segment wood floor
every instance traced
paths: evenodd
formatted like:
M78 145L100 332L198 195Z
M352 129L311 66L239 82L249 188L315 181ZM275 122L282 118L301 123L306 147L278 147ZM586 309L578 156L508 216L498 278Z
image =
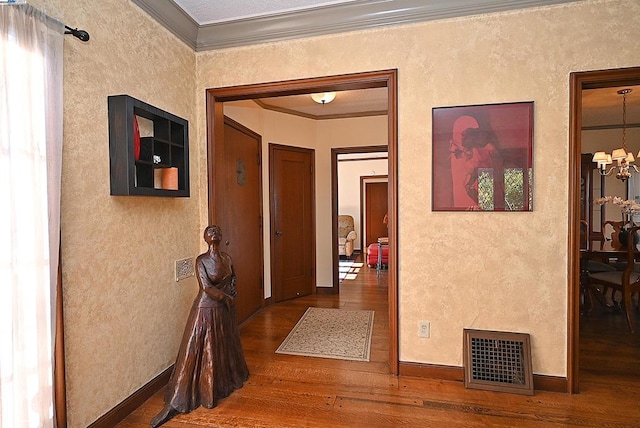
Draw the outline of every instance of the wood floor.
M242 343L251 375L245 385L212 409L199 408L191 413L177 416L163 426L168 428L213 427L482 427L490 426L521 427L640 427L640 334L628 334L623 314L613 314L597 308L587 317L581 318L581 393L574 395L537 391L534 396L527 396L465 389L461 382L431 380L390 375L388 365L388 336L386 270L378 277L375 270L364 265L355 280L342 282L340 295L313 295L269 306L241 326ZM309 306L376 310L370 363L274 354L276 349ZM149 421L163 406L161 390L118 425L122 428L148 428Z
M611 310L604 307L595 301L593 309L589 314L580 316L580 369L581 391L587 393L592 386L608 385L612 388L623 389L629 387L629 394L635 393L639 403L636 412L640 412L640 392L635 389L640 385L640 333L637 326L640 326L640 312L635 309L633 314L636 326L635 335L629 332L624 312L620 309Z

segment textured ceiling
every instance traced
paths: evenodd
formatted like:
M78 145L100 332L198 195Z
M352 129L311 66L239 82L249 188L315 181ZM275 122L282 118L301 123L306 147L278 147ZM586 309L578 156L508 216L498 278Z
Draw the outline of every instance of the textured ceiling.
M217 0L213 1L193 0L173 0L200 25L203 25L271 15L310 9L325 6L352 2L353 0L279 0Z
M315 0L131 0L197 51L212 50L338 33L407 24L434 20L492 13L573 2L577 0Z

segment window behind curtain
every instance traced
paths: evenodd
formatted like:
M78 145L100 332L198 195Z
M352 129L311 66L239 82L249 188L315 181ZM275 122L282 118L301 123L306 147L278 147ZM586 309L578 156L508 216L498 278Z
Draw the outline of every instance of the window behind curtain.
M0 284L0 427L48 427L54 425L53 394L53 343L55 295L58 262L60 173L62 138L62 60L63 26L28 5L1 5L0 10L0 205Z

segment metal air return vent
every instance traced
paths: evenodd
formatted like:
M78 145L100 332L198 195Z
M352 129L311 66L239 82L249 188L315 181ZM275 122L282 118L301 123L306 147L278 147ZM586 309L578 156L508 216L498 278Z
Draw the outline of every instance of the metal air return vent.
M531 360L530 335L523 333L502 332L464 329L464 385L468 388L533 395L533 378Z

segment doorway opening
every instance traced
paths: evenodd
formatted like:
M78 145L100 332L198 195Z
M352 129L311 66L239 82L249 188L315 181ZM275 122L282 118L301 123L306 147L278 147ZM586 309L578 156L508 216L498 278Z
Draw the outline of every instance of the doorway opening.
M293 95L375 88L386 88L387 96L387 121L389 180L389 218L388 222L389 238L388 306L389 336L389 365L391 374L398 374L399 367L398 322L397 255L397 154L398 150L397 135L397 69L379 71L277 82L208 89L206 95L207 101L207 159L209 183L224 183L224 177L220 162L224 155L224 106L224 102L288 96ZM211 224L215 223L220 214L218 209L224 202L224 190L213 184L208 187L209 204L208 219Z
M374 162L379 159L387 163L385 171L386 192L385 211L388 210L389 203L388 178L387 174L388 162L387 146L360 146L356 147L336 148L331 149L332 189L332 202L333 246L333 293L338 294L340 289L339 270L340 256L338 250L338 214L349 214L358 219L355 230L359 232L359 244L363 263L366 264L365 253L367 243L365 227L367 223L365 212L366 206L361 200L360 189L362 176L358 175L358 183L349 183L353 191L357 196L351 198L356 200L351 204L341 204L351 206L352 211L341 209L340 198L346 196L340 194L340 181L339 164L343 156L349 156L349 161L343 158L342 161L349 162ZM386 237L388 230L382 222L385 212L380 216L380 224L384 226Z
M570 73L570 99L569 178L569 215L568 264L569 268L568 317L568 365L567 369L568 393L579 393L580 313L580 245L581 196L581 176L582 142L583 123L582 112L583 90L602 88L611 88L620 86L640 84L640 67L597 71L580 72Z

